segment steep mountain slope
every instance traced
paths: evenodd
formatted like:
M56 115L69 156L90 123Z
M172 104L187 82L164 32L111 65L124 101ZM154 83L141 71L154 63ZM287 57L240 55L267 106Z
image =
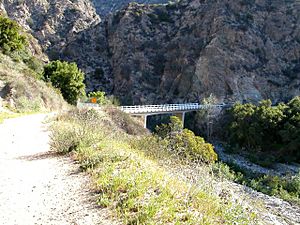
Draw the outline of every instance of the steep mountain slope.
M102 16L106 16L107 14L115 12L115 11L120 9L125 6L131 2L133 1L129 0L109 0L111 1L103 0L92 0L96 9L98 14ZM151 4L166 3L169 1L167 0L136 0L133 2L136 2L142 4Z
M58 58L59 56L60 49L67 45L67 43L71 42L76 35L82 31L87 29L93 25L99 23L100 19L90 1L86 0L73 1L69 0L48 0L44 1L34 0L26 0L22 1L12 0L3 0L1 4L1 11L7 14L10 18L15 20L26 30L31 32L34 37L38 40L44 51L48 54L50 58Z
M2 7L9 16L15 19L31 32L51 59L61 59L76 62L86 73L88 90L101 89L119 96L126 104L195 101L212 93L218 97L220 101L257 101L264 98L270 98L274 101L284 100L300 93L300 3L296 0L275 1L265 0L230 0L225 2L220 0L183 0L179 2L165 5L141 5L132 3L101 22L92 3L88 0L69 1L65 0L29 1L3 0Z
M0 4L1 14L6 14L11 18L17 21L22 27L33 35L35 39L36 47L40 47L52 60L59 59L70 61L76 61L80 68L84 70L88 75L87 80L88 86L92 86L91 82L89 82L89 77L93 78L93 74L100 76L99 72L106 71L106 74L111 74L110 65L106 52L107 47L104 27L100 24L101 20L92 4L89 0L80 0L76 1L66 0L48 0L44 1L34 0L26 0L22 1L14 0L3 0ZM107 89L113 85L103 79L100 84L107 83ZM97 83L93 83L93 90L99 88Z
M157 102L192 101L199 97L203 97L213 93L221 100L240 100L255 101L265 98L270 98L276 101L285 99L300 93L300 1L270 1L266 0L252 1L191 0L193 1L184 0L179 3L165 6L142 6L133 4L110 18L108 25L108 39L114 78L114 91L121 96L130 94L134 103L143 102Z
M41 80L44 64L42 60L47 61L48 57L43 53L36 39L26 32L15 22L7 18L0 14L0 79L0 109L1 118L6 117L1 111L34 112L55 110L67 108L67 104L63 99L61 94L49 84L48 84Z
M0 53L0 112L7 108L12 109L15 111L24 112L28 112L49 111L60 110L68 108L67 103L63 99L60 93L56 90L48 85L44 82L40 80L35 78L35 72L22 62L19 62L14 60L8 56Z

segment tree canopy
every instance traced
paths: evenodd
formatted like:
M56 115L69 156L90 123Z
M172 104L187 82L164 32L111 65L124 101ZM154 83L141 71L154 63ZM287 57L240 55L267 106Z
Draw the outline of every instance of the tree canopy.
M85 86L83 82L84 80L84 73L78 69L77 65L74 63L63 62L56 60L58 61L53 61L48 64L44 67L43 75L43 79L47 82L51 82L54 87L60 90L64 98L68 103L72 104L76 104L79 97L85 95Z
M21 30L17 23L14 21L2 16L0 16L0 47L4 53L23 49L27 45L27 41L25 36L21 34Z
M249 103L245 104L237 104L229 111L230 115L229 130L229 142L233 145L238 145L239 148L243 148L253 152L262 152L274 155L280 160L289 161L300 161L300 96L294 98L289 102L287 104L281 103L275 106L273 106L270 100L261 101L257 106Z

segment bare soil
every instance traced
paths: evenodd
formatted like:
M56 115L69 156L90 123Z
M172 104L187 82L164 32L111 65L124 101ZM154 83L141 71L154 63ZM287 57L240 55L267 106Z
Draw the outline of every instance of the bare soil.
M108 210L98 208L95 203L95 197L92 193L89 186L89 176L83 173L78 170L79 166L74 163L70 158L58 155L50 151L49 144L49 134L47 130L47 125L43 123L47 115L43 114L38 114L7 120L0 124L0 224L11 225L27 225L40 224L67 225L71 224L75 225L116 224Z

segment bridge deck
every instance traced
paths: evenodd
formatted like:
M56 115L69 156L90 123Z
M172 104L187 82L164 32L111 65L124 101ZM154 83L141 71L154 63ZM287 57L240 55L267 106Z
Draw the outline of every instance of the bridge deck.
M124 112L129 114L136 115L153 115L160 114L175 113L179 113L195 111L202 109L213 108L218 107L216 108L221 108L226 106L225 104L213 105L204 105L196 103L186 103L184 104L175 104L153 105L146 105L124 106L120 106L119 109ZM78 103L77 107L82 108L99 108L101 107L97 104L89 103Z
M175 104L155 105L146 105L126 106L121 106L120 109L125 112L130 114L137 115L146 115L157 114L174 113L187 112L192 111L196 111L202 109L206 109L212 107L224 107L224 105L203 105L196 103L187 103L185 104Z

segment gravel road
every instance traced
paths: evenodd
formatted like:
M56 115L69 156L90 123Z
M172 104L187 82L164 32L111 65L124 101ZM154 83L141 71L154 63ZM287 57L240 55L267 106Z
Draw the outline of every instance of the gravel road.
M110 213L107 210L98 208L94 205L95 200L89 188L89 177L78 171L78 166L70 159L66 157L58 156L54 153L49 151L49 134L46 126L43 122L47 115L43 114L38 114L7 120L2 124L0 124L0 224L11 225L16 225L51 224L56 225L74 224L72 225L118 224L111 219Z

